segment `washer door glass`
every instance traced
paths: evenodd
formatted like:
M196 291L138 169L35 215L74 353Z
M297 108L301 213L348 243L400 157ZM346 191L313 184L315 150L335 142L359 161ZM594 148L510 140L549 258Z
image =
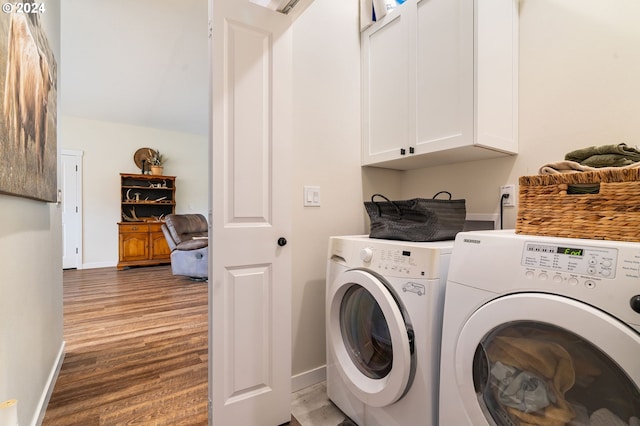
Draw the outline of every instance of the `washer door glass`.
M464 377L472 378L472 388L462 387L468 412L476 419L475 406L479 408L478 415L486 419L487 423L507 426L520 425L640 425L640 363L638 356L640 341L638 334L612 317L585 304L556 296L540 294L518 294L504 297L488 303L475 312L464 327L458 342L465 347L458 355L457 379L459 383L465 382Z
M329 349L333 354L336 368L349 392L369 406L380 407L389 405L400 399L411 385L415 371L414 340L413 329L409 320L403 314L403 308L387 286L380 278L364 270L353 269L342 273L329 287L327 297L328 309L327 336Z
M353 285L346 292L343 298L340 311L340 321L343 340L350 358L360 371L368 377L373 379L377 379L387 376L391 370L393 362L393 351L391 337L388 325L380 306L370 292L359 285Z
M592 344L575 334L556 326L536 322L520 321L497 328L478 345L474 359L474 384L484 407L498 425L531 424L616 425L640 424L640 393L638 388L611 358Z

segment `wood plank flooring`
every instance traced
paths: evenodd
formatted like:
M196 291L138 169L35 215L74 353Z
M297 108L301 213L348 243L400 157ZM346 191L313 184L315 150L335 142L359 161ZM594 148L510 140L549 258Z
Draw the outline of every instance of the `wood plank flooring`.
M169 265L118 271L114 268L83 270L68 270L64 272L64 329L66 344L66 356L43 421L43 426L72 425L173 425L207 425L207 327L207 283L172 276Z

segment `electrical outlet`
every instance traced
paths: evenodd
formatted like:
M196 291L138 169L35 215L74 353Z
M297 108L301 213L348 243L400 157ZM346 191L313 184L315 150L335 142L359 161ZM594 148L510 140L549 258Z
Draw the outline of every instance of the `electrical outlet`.
M505 185L500 187L500 198L503 206L508 207L515 207L516 205L515 185L511 184ZM508 198L504 199L501 198L504 194L508 194Z

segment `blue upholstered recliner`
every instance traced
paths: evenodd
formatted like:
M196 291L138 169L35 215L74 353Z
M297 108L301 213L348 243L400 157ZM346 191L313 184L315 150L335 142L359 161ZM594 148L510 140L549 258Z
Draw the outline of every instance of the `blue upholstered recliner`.
M208 225L205 217L200 214L170 214L165 217L165 223L161 226L171 252L171 265L173 275L179 275L202 279L208 278Z

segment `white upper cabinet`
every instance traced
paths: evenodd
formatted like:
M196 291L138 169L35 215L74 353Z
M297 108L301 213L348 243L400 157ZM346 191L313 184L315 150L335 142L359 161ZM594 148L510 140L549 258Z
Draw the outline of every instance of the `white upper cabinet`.
M401 170L517 154L517 47L518 43L517 20L517 0L408 0L383 18L366 29L362 34L363 108L363 147L362 164Z

